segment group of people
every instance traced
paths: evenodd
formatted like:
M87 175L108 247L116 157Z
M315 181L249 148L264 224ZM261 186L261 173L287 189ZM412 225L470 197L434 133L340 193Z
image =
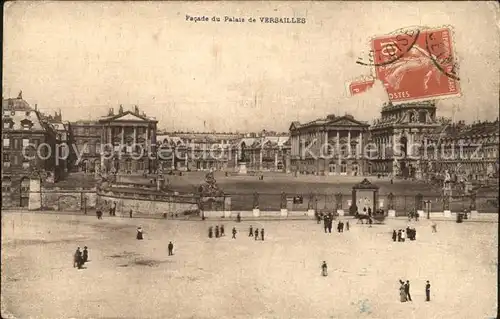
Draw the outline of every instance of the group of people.
M412 301L410 291L410 283L408 280L405 282L401 280L399 280L400 284L399 290L400 294L400 301L403 302ZM427 302L430 301L430 290L431 286L429 281L426 281L425 289L426 299Z
M254 237L256 241L257 240L259 239L259 230L257 227L254 231L252 224L249 229L249 237ZM262 241L264 241L265 235L264 229L263 227L260 231L260 237Z
M220 237L225 236L225 232L224 225L221 225L220 228L218 224L216 227L215 225L215 238L219 238ZM210 226L208 230L208 236L209 238L213 238L214 236L214 227L212 226Z
M80 247L78 247L74 255L73 267L75 268L82 269L84 264L87 262L88 262L88 250L87 246L84 246L83 253L80 249Z
M396 242L405 242L406 237L410 240L414 241L416 238L416 229L414 228L410 228L409 226L405 229L399 229L396 233L396 230L393 230L392 237L393 241Z
M323 220L323 224L325 233L331 233L333 226L333 221L334 217L333 213L328 213L330 214L317 214L318 225L320 222L322 218ZM344 222L340 220L337 226L337 231L340 232L338 233L343 232L344 228L348 231L349 231L349 221L346 221L345 225Z

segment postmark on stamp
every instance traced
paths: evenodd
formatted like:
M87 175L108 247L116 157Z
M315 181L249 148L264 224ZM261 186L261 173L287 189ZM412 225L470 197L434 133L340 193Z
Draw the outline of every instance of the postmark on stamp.
M390 100L394 102L409 102L460 96L460 90L457 59L453 49L452 29L448 27L433 29L418 29L410 28L411 32L395 33L371 39L371 52L370 57L373 62L364 64L374 68L374 76L383 82Z

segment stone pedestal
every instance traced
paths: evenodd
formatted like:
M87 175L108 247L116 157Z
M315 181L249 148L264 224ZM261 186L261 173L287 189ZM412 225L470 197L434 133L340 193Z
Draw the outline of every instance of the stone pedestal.
M471 218L475 218L479 217L479 214L477 210L472 210L470 213Z
M312 217L316 216L315 215L315 210L311 209L310 208L307 212L307 216Z
M245 162L240 162L238 165L238 174L245 175L247 174L247 167Z
M337 213L339 216L344 216L345 214L343 209L339 209L338 208Z
M288 215L288 210L286 209L281 209L280 212L280 216L283 217L287 217Z
M230 218L231 216L231 211L224 211L224 218Z
M452 215L450 210L444 210L443 215L445 216L443 217L450 218L452 217Z
M260 217L260 209L256 208L258 209L253 209L252 212L253 217Z
M388 217L396 217L396 211L392 209L390 210L388 210Z
M424 216L425 212L422 210L417 210L417 212L419 216L419 218L422 218Z
M293 202L293 198L288 198L287 196L287 210L293 210L293 207L294 203Z

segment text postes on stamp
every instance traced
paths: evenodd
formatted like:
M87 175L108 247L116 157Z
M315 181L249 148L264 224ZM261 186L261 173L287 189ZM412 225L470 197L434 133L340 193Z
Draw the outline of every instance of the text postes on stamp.
M436 99L460 95L460 88L458 80L456 58L453 51L452 33L450 28L421 30L414 44L406 50L398 45L398 35L390 35L374 38L372 42L372 51L376 53L374 57L376 78L382 81L392 102L406 102L427 99ZM394 57L399 57L396 61Z

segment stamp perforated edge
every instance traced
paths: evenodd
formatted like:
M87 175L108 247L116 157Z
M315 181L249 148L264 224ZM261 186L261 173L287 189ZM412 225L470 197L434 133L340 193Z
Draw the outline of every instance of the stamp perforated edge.
M351 94L350 86L354 83L362 83L375 82L377 79L371 75L362 75L350 80L345 82L345 85L346 93L348 97L352 97L356 95Z

